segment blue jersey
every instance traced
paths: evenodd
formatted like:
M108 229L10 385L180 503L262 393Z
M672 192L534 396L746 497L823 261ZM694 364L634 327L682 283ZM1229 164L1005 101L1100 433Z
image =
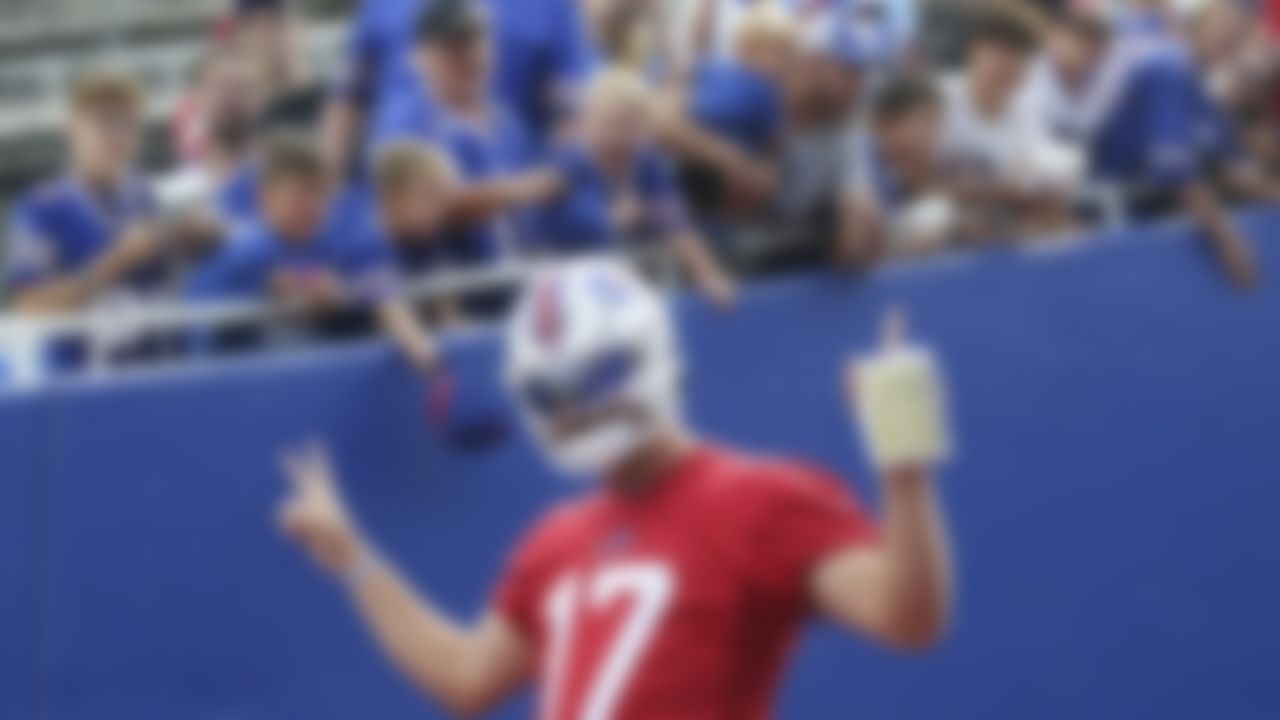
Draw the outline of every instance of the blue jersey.
M258 215L258 197L260 186L260 172L255 164L249 163L238 169L225 179L217 190L216 201L216 208L220 217L227 226L234 227L254 220Z
M494 79L496 92L538 137L545 136L556 117L563 111L561 90L575 86L596 64L598 54L588 32L577 0L487 0L493 17L498 64ZM411 60L418 16L428 0L365 0L357 17L348 48L349 62L340 89L351 99L368 107L376 122L402 94L415 94L419 82Z
M260 298L269 295L272 280L281 272L301 277L320 272L334 273L354 299L364 304L377 303L393 295L397 288L398 280L389 250L379 237L361 231L358 213L348 195L338 202L331 216L316 236L302 239L285 239L265 223L258 221L241 226L220 251L193 272L187 287L187 296L195 300Z
M414 139L436 144L450 157L465 181L482 182L517 173L530 167L534 154L531 141L520 122L498 102L493 102L488 117L478 120L460 116L435 103L420 89L414 95L398 98L394 112L385 117L375 136L379 145L397 139ZM451 230L447 242L455 253L473 263L489 262L500 258L511 244L513 218L499 218L493 220Z
M348 199L351 234L361 236L374 246L386 248L389 260L394 266L399 276L406 279L420 278L447 268L463 268L487 261L487 257L476 257L465 243L458 243L458 234L449 232L437 232L431 235L415 237L397 237L390 234L381 221L375 195L371 187L365 186L355 186L348 191Z
M15 203L11 212L8 250L5 254L5 281L9 288L19 289L86 269L112 245L130 225L154 217L156 207L149 186L140 179L132 179L113 194L96 192L72 176L46 182L24 195ZM151 289L163 279L160 267L141 270L126 280L126 284L139 289Z
M773 147L781 132L783 119L783 101L780 90L773 81L741 65L725 62L712 62L704 65L697 70L693 79L689 104L690 115L703 127L729 140L742 149L758 153L766 152Z
M656 151L646 150L634 160L627 175L621 178L610 178L580 145L567 145L556 153L553 163L562 176L564 188L560 196L534 211L530 220L529 234L533 248L559 254L608 249L628 237L666 237L685 230L690 226L683 201L667 163ZM643 208L636 227L616 227L613 215L615 204L624 193L631 193Z
M1236 151L1236 142L1229 121L1208 94L1194 68L1184 56L1174 53L1157 53L1134 69L1104 116L1089 144L1092 173L1097 177L1152 188L1171 188L1197 179L1206 168L1229 161Z

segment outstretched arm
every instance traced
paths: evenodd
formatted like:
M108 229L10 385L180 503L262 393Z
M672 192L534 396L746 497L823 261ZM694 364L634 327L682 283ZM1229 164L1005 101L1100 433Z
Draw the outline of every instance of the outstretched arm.
M853 366L855 400L873 458L882 469L885 504L880 542L838 553L819 564L812 577L812 592L819 609L841 624L870 635L891 646L917 650L938 642L948 626L952 601L952 573L946 527L931 469L945 454L948 446L939 380L927 353L901 346L902 321L895 316L887 320L885 346L877 354Z
M526 645L519 633L498 615L489 616L473 629L456 623L418 594L396 570L378 556L357 528L343 502L331 466L322 448L311 447L286 455L283 462L293 490L281 509L280 522L284 533L306 549L320 567L346 583L357 610L388 657L417 686L458 715L474 716L504 698L526 680L530 665Z
M1234 285L1241 290L1253 290L1260 282L1258 265L1251 248L1212 189L1205 182L1192 182L1181 190L1181 199L1184 209L1205 234L1212 251Z
M847 550L820 564L813 577L813 592L821 611L841 624L870 635L891 646L907 649L922 649L934 644L943 637L949 621L951 601L951 570L945 526L930 471L922 469L904 468L886 472L884 517L880 542L870 547Z

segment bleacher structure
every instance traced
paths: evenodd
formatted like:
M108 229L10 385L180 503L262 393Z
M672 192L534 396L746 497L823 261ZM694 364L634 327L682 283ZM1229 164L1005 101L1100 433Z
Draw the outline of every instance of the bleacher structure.
M64 95L69 82L88 67L115 66L133 73L148 89L148 115L156 125L168 114L188 81L193 64L218 17L226 10L228 0L0 0L5 19L0 26L0 200L55 165L62 152L58 132L62 122ZM313 0L299 4L312 21L307 32L309 53L317 73L324 73L337 59L342 28L342 13L351 3L340 0Z

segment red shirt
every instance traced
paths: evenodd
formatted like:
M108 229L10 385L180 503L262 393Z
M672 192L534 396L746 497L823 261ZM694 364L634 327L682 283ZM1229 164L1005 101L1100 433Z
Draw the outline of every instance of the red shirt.
M822 474L792 463L754 459L706 447L691 454L642 496L626 498L607 491L557 509L544 518L517 551L497 597L497 610L523 632L536 653L541 720L758 720L769 716L772 697L797 632L810 614L809 577L814 565L837 550L873 540L875 527L844 485Z

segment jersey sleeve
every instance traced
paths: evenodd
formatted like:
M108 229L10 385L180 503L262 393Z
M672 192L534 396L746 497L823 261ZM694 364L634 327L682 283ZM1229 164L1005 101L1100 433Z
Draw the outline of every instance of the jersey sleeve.
M540 605L548 578L550 563L558 537L563 532L559 520L561 516L559 511L554 511L535 525L532 531L528 532L508 558L507 563L492 599L492 610L512 624L527 640L536 643L540 635Z
M807 607L810 574L818 564L838 551L872 543L878 535L875 522L846 485L826 473L802 466L780 465L760 472L746 489L744 546L740 550L750 576L759 588L788 607Z
M1146 160L1149 179L1162 187L1177 187L1195 181L1200 175L1199 160L1196 150L1197 140L1196 124L1200 114L1192 103L1193 98L1188 79L1172 68L1161 68L1156 72L1149 72L1142 77L1141 91L1146 93L1149 105L1146 119Z
M57 247L52 235L43 224L40 213L26 203L21 203L14 208L9 221L7 252L4 253L4 282L11 288L28 287L48 279L57 272Z
M186 282L184 296L188 301L203 302L258 297L266 293L265 283L269 268L269 259L257 237L247 230L242 233L231 236L215 254L193 269Z
M526 638L532 638L536 633L536 599L538 595L538 583L533 560L527 546L521 546L510 558L494 597L493 609L510 623Z

